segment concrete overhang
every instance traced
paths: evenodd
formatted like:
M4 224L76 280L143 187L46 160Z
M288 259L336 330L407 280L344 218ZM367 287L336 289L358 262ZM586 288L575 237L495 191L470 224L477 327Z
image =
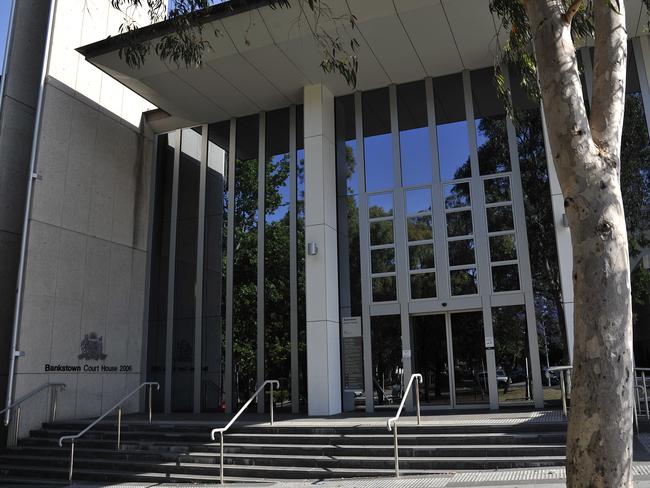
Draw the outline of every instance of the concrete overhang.
M189 69L163 62L152 52L140 69L132 69L119 57L119 50L125 41L124 36L116 36L78 49L88 61L172 116L195 123L206 123L302 103L302 86L323 82L335 96L353 92L340 75L324 73L320 67L321 55L311 33L313 18L299 14L299 9L270 9L267 0L234 0L210 8L204 19L204 33L213 48L204 54L202 67ZM504 40L503 33L497 33L499 22L488 10L489 0L328 0L333 16L355 14L358 20L358 28L352 33L360 43L358 50L359 64L357 90L363 90L493 65L496 43ZM641 0L627 0L628 32L631 38L642 33L647 21ZM169 31L169 23L163 22L141 29L145 38L155 40Z

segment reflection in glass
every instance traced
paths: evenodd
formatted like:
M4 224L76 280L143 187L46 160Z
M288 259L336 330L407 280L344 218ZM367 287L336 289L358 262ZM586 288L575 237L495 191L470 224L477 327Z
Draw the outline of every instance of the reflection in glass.
M410 275L410 281L411 299L433 298L436 297L436 288L435 273L418 273Z
M493 331L495 343L496 371L499 403L526 401L532 400L532 379L530 373L530 363L528 355L528 341L526 315L524 305L492 308ZM559 384L554 387L559 391Z
M494 292L513 291L519 290L520 286L519 281L518 267L515 263L511 265L492 266L492 274L493 288Z
M492 178L484 180L485 196L485 200L486 204L511 201L510 186L510 179L507 177L503 177L499 178Z
M289 113L288 108L266 113L265 158L265 194L264 247L264 294L265 308L264 343L265 377L280 380L280 388L275 398L281 406L289 406L291 395L291 373L290 354L291 350L290 327L290 286L290 175L291 167Z
M425 86L424 81L418 81L397 86L397 103L400 144L400 151L402 170L402 186L409 186L431 182L432 176L431 154L427 115Z
M368 192L394 188L392 139L390 123L389 93L387 88L380 89L363 92L362 97L363 130L364 140L365 173L366 191Z
M196 300L195 287L197 271L197 257L199 194L197 190L200 180L201 140L201 127L193 129L183 129L181 136L181 152L179 165L177 222L175 264L173 341L172 362L172 412L187 412L193 409L193 380L195 349L194 351L194 326L196 318Z
M489 237L490 253L490 261L495 262L513 260L517 259L516 243L514 234L508 234Z
M446 214L447 222L447 233L448 237L457 237L471 235L473 232L472 218L471 211L465 210L466 211L451 212Z
M440 177L442 181L471 177L470 153L464 101L463 82L461 73L433 79L434 102L436 116L439 165L440 169Z
M230 130L228 121L208 126L208 140L205 207L204 254L203 267L202 332L201 411L217 411L223 399L222 394L223 330L225 324L227 248L227 202L228 196L226 179Z
M435 267L433 245L431 244L423 244L421 245L415 245L409 246L409 254L410 270L430 269Z
M371 273L382 273L395 271L395 252L394 248L389 248L387 249L379 249L371 250Z
M256 376L256 337L257 271L258 176L259 122L257 115L237 119L236 140L234 228L234 248L238 251L233 254L233 378L234 405L239 405L246 401L255 390Z
M369 226L370 230L370 244L374 246L375 245L391 244L394 242L393 229L393 224L392 220L382 220L384 221L370 222Z
M474 240L472 239L466 239L462 240L457 240L448 242L449 252L449 266L455 266L473 264L475 263Z
M471 205L470 186L469 182L445 185L444 186L444 190L445 208L449 209L456 208L467 207Z
M406 191L406 211L407 215L425 212L431 212L432 209L431 204L431 190L428 186L427 188L420 188Z
M306 302L305 279L305 177L304 126L304 112L302 106L297 106L296 111L296 188L297 192L296 201L297 278L298 300L298 361L299 383L299 412L306 412L308 396L307 385L306 331ZM357 275L359 294L358 299L360 303L360 275ZM358 212L355 216L355 221L358 229ZM354 274L351 273L351 281L355 279ZM352 255L349 261L353 261Z
M402 350L400 315L392 315L391 316L371 317L371 340L373 383L373 405L400 404L403 385Z
M512 210L512 208L509 204L504 206L492 207L486 208L488 228L488 232L494 232L512 230L514 229L514 224Z
M393 193L383 193L381 194L368 195L368 210L370 218L387 217L393 215Z
M484 334L482 312L471 312L467 313L454 313L450 315L451 319L455 391L456 404L472 404L489 402L489 394L487 386L487 370L484 345Z
M424 216L410 217L407 218L407 231L408 241L411 242L425 240L429 240L433 238L432 222L432 218L429 214Z
M454 270L450 271L451 294L454 296L478 294L478 274L476 268L468 268L470 269Z
M378 302L393 301L397 299L396 284L396 276L388 276L384 277L372 278L372 298L373 302Z
M419 386L421 404L450 405L450 392L449 369L447 343L446 322L444 314L423 316L413 316L411 320L412 326L413 370L422 374L423 381Z
M336 141L337 177L339 184L338 195L355 195L359 193L358 182L356 143L354 101L354 94L335 98L335 121Z

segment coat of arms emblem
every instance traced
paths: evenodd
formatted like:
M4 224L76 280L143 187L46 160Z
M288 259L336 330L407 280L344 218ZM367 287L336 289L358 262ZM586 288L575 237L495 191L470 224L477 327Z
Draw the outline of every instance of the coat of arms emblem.
M85 334L84 338L81 342L81 347L80 345L81 353L78 357L81 360L93 360L97 361L106 359L107 355L103 353L103 337L98 337L96 333L92 332L89 334Z

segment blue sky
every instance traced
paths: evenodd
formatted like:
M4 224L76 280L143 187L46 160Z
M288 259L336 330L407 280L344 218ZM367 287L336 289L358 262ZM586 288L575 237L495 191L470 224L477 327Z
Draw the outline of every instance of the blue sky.
M3 69L5 46L10 12L12 0L0 0L0 73Z

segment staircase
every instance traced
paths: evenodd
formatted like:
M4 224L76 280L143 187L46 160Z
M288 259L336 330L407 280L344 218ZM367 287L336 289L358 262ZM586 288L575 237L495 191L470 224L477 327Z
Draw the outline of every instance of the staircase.
M281 422L272 427L263 424L234 426L225 436L225 481L253 481L393 476L393 437L384 426L304 426ZM116 425L113 420L99 424L75 444L74 481L191 482L219 482L219 444L209 439L210 427L207 423L126 421L122 427L122 449L116 450ZM564 465L566 423L556 422L479 425L472 424L414 426L413 418L407 418L399 425L399 449L401 475L420 474L446 470L499 469ZM58 447L58 437L77 432L88 423L72 421L44 425L19 442L18 446L0 452L0 484L35 483L41 485L67 482L70 446Z

